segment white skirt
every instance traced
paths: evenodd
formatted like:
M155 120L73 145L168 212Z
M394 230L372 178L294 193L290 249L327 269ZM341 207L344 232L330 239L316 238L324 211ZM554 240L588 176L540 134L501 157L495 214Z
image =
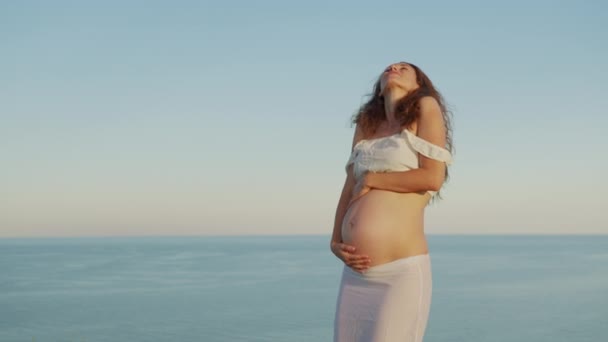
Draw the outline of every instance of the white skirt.
M432 289L431 260L429 254L422 254L399 259L386 263L370 267L365 273L361 274L344 265L340 287L336 305L333 342L422 342L426 328L430 310Z

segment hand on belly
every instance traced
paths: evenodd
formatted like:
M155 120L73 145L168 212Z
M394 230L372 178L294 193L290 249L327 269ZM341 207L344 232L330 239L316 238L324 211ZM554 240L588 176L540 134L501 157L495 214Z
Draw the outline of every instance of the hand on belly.
M410 249L417 246L421 249L426 249L426 241L421 242L420 234L424 238L422 226L423 206L419 205L421 195L411 194L401 194L393 192L380 190L372 190L360 199L349 208L344 218L342 229L342 236L343 242L357 247L358 252L369 256L373 262L371 266L392 260L405 253Z

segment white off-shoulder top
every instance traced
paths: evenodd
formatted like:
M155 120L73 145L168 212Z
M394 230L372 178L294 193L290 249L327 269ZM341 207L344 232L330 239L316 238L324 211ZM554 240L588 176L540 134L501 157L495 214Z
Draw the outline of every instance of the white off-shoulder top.
M418 153L433 159L444 162L449 166L452 162L452 155L448 150L432 143L419 137L407 129L403 129L401 132L390 136L372 139L362 139L355 145L345 168L346 170L352 162L354 169L354 175L358 180L366 171L375 172L405 171L419 167ZM432 197L436 192L428 190Z

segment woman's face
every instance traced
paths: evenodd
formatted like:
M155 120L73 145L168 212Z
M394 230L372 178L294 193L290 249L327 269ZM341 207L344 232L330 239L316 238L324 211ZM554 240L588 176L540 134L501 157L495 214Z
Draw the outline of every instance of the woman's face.
M409 92L418 88L419 86L416 80L416 73L413 67L406 63L396 63L388 66L382 74L380 86L381 88L381 94L384 94L386 90L393 87L397 87Z

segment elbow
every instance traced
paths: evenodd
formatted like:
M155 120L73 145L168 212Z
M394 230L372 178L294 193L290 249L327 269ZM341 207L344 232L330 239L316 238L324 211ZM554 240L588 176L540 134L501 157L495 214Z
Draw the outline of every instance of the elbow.
M446 169L437 163L433 163L429 165L425 165L425 167L420 167L425 170L425 174L423 178L426 180L424 185L427 187L423 190L428 190L438 192L442 186L445 180L446 174Z
M435 192L439 191L440 187L441 189L441 184L433 183L429 185L426 190L434 191Z
M441 176L437 176L429 177L429 180L427 186L428 189L427 190L435 191L439 191L441 188L443 184L444 180L444 176L443 175Z

